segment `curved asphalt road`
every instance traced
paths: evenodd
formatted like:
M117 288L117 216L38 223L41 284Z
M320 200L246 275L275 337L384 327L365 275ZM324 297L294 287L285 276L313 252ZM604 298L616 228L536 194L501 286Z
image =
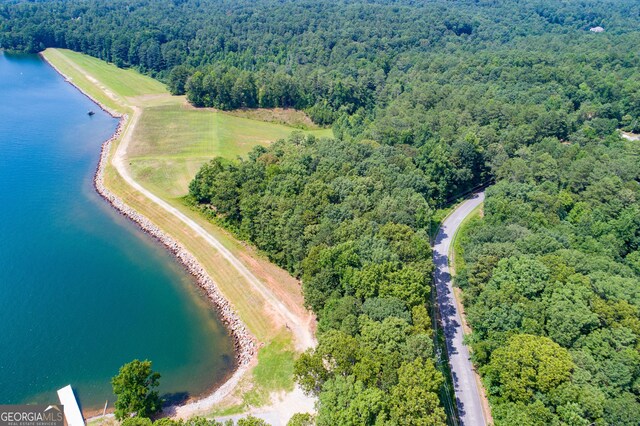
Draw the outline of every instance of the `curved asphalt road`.
M441 226L437 236L433 250L433 257L436 268L435 277L437 299L442 325L444 332L458 410L461 424L467 426L484 426L488 423L484 417L481 396L475 377L467 346L463 344L463 332L460 312L455 301L449 267L449 260L448 256L454 235L462 222L484 199L484 192L480 192L457 207L451 215L447 217Z

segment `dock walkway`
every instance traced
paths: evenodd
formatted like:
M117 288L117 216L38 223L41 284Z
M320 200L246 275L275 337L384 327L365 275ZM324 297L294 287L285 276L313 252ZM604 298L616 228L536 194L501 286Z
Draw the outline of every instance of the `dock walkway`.
M70 384L57 391L60 402L64 407L64 412L67 423L68 426L85 426L85 422L74 394Z

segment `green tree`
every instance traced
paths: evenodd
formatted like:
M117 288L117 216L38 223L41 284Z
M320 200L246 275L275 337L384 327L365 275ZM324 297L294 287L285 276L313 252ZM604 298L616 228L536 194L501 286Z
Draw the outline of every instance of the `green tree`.
M406 307L405 303L398 299L393 297L386 298L367 298L362 306L362 311L372 319L376 321L381 321L388 317L395 317L403 319L407 322L411 322L411 316Z
M440 372L436 370L432 360L424 361L419 359L412 362L404 364L400 367L398 374L398 384L391 389L390 400L390 416L397 424L423 426L432 425L442 426L446 425L446 414L440 403L437 392L444 381Z
M233 421L229 419L226 423L222 423L212 419L208 419L204 417L199 416L195 416L187 419L183 422L185 426L233 426Z
M349 425L374 425L379 418L384 419L387 403L387 397L383 391L374 387L367 387L362 382L358 381L352 376L337 376L335 379L328 381L319 397L319 409L316 424L320 426Z
M545 337L523 334L512 336L507 342L506 345L495 350L491 356L491 362L482 370L487 377L489 393L499 397L501 401L530 402L536 392L546 393L569 379L574 368L574 364L567 350Z
M537 400L530 404L525 404L521 402L515 403L512 402L500 404L492 408L492 414L497 424L508 426L560 426L560 420L541 401Z
M190 75L190 71L186 66L182 65L178 65L172 69L169 75L167 83L170 93L174 95L185 95L187 81Z
M287 424L287 426L315 426L315 417L308 413L295 413L292 417Z
M141 361L136 359L131 362L124 365L120 368L118 375L112 378L112 383L113 391L116 396L115 409L115 415L117 419L121 420L129 416L134 413L139 417L147 417L161 410L161 401L158 394L154 389L159 385L160 374L152 370L152 364L150 360Z
M237 425L238 426L270 426L268 425L270 424L263 420L253 416L249 416L238 420Z
M607 420L608 424L626 426L637 425L640 414L640 404L636 396L628 392L625 392L610 399L605 405L605 419Z
M185 424L184 423L182 419L173 419L168 417L164 417L153 422L153 426L182 426Z
M121 426L152 426L152 423L150 419L146 417L134 416L135 417L130 417L126 418L122 421ZM162 425L165 426L170 426L168 425Z
M321 390L324 384L330 376L330 374L325 367L323 361L322 356L318 353L312 350L308 350L297 359L294 365L294 376L301 387L306 393L317 395Z

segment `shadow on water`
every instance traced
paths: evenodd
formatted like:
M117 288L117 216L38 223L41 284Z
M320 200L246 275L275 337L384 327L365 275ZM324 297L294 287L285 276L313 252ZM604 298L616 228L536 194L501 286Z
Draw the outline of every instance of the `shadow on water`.
M75 399L79 408L81 413L84 413L81 399L79 398L76 390L72 387L72 392ZM84 417L84 414L83 415Z
M171 417L175 415L177 406L185 404L189 400L191 396L189 392L183 391L181 392L167 393L161 396L163 403L162 411L156 414L153 419L156 419L166 417Z
M180 392L168 393L161 396L163 403L163 407L175 405L181 405L188 401L191 396L189 392L184 391Z

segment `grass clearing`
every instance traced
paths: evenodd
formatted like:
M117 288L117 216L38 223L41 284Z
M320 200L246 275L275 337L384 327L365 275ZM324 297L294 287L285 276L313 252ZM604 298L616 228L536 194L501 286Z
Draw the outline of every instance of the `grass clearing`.
M218 155L233 159L247 153L256 145L265 145L299 130L285 125L253 120L214 110L200 110L189 107L184 98L168 94L164 85L132 70L123 70L94 58L66 50L48 49L42 55L84 92L114 111L132 114L136 110L139 118L136 126L129 124L126 131L133 131L127 155L130 171L136 180L201 226L229 250L292 312L306 321L313 319L305 309L299 282L249 246L233 238L228 232L209 221L182 201L189 183L202 163ZM270 392L293 390L293 362L296 356L290 332L259 293L247 283L237 270L192 229L127 184L110 162L105 169L105 185L126 203L148 218L174 239L180 242L195 256L231 303L252 334L262 343L256 367L244 377L246 382L234 396L236 400L254 406L268 403ZM319 136L330 136L330 129L308 131ZM225 411L235 411L228 401L221 404ZM117 148L112 145L111 156Z
M452 269L452 276L455 276L456 271L459 271L465 268L464 253L464 249L462 248L462 244L465 240L469 231L469 228L471 224L482 217L483 204L479 204L462 222L453 239L451 251L449 255Z
M131 146L128 153L132 172L135 178L157 194L167 198L183 197L188 191L188 184L193 178L201 165L217 156L233 159L247 154L257 145L265 146L276 140L285 138L294 131L301 131L288 126L238 117L229 113L208 109L196 109L187 105L183 97L172 97L176 101L145 108L138 124L135 135L135 144ZM328 129L304 131L319 137L330 136Z
M288 391L293 390L294 384L292 380L295 356L291 336L283 333L278 336L267 345L260 349L258 357L258 365L253 372L255 383L260 387L268 391L275 391L281 389Z
M231 415L243 412L252 407L259 407L268 403L271 393L283 391L288 392L294 389L294 380L293 375L294 363L297 356L292 343L290 333L281 333L270 342L259 350L258 357L258 365L253 369L251 381L243 383L247 390L237 397L238 403L216 409L209 414L216 417Z

